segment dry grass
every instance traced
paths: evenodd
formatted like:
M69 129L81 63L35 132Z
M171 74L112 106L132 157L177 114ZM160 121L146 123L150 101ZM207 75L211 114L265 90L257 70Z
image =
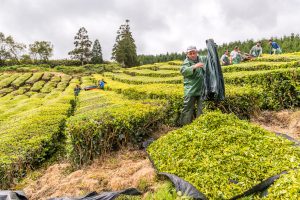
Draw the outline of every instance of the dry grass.
M275 132L278 132L286 134L294 138L298 139L300 136L300 110L284 110L279 112L271 111L266 111L262 112L259 116L253 117L251 120L252 122L257 124L268 130Z
M65 196L76 197L81 196L93 191L99 192L104 191L112 191L135 187L142 191L150 190L155 187L156 175L154 170L144 151L131 149L128 147L115 152L102 156L102 157L94 161L92 165L84 167L79 170L72 172L70 164L66 163L55 164L45 169L41 169L33 173L33 175L24 180L22 185L20 184L18 189L22 188L28 198L32 200L39 200L48 199L54 197L61 197ZM166 126L161 126L157 132L153 133L153 137L156 139L160 136L174 129L174 128Z
M88 193L92 191L110 191L119 190L131 187L135 187L140 188L141 183L143 183L143 187L148 186L155 182L156 177L155 172L146 156L145 152L140 150L133 150L123 149L123 150L107 155L96 161L90 166L85 167L79 170L69 173L70 165L66 163L52 165L48 169L44 171L42 176L36 180L29 183L28 186L23 189L28 198L34 200L47 199L53 197L71 196L74 197L80 196Z

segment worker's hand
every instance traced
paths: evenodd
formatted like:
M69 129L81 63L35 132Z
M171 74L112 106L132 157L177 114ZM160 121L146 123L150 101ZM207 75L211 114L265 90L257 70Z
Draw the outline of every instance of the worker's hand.
M199 63L195 64L193 68L196 69L197 68L201 68L205 65L202 63Z

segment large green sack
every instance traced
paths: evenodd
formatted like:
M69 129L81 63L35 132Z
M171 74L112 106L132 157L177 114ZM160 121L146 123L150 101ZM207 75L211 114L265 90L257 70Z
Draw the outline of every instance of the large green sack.
M205 65L205 78L204 83L205 87L204 98L205 100L209 100L220 101L225 99L225 91L224 80L222 72L218 54L217 51L217 46L214 42L213 39L210 39L206 40L207 49L208 53L207 58Z

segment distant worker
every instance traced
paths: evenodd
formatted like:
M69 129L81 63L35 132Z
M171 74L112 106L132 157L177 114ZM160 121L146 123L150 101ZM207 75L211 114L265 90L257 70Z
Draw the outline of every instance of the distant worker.
M256 44L256 45L253 46L250 51L250 55L254 57L260 57L262 53L262 50L261 43L259 40Z
M225 51L221 58L220 59L221 65L227 66L225 65L230 65L229 52L230 51L226 50Z
M270 53L271 54L278 54L282 53L282 51L279 45L271 39L270 38L269 43L271 48Z
M242 59L241 56L239 48L236 46L235 45L234 49L230 54L230 63L235 64L236 64L240 63Z
M195 112L195 104L197 108L196 117L200 116L202 113L202 101L201 97L204 91L204 75L205 71L203 67L204 67L204 58L198 56L197 49L194 45L187 48L186 56L187 55L186 59L184 61L180 71L183 76L184 80L184 99L183 108L180 121L181 125L185 125L191 123L193 119L193 116Z
M99 81L99 85L100 89L103 89L104 91L104 87L106 82L102 79L102 80Z
M79 85L76 85L75 89L74 87L74 92L75 98L77 98L80 92L81 88Z

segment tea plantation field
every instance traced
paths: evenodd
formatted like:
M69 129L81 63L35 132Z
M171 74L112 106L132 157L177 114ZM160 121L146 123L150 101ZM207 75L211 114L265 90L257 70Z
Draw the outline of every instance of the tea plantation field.
M145 65L126 69L122 68L100 74L82 75L78 74L74 75L42 70L34 71L28 69L13 71L0 70L0 189L7 189L19 181L28 171L36 168L48 159L62 146L66 147L66 157L77 167L90 163L94 158L125 145L131 144L137 147L162 124L177 126L183 99L183 79L180 71L181 61L170 61L170 62ZM258 114L262 110L276 110L296 108L300 107L300 52L273 56L268 55L240 64L222 67L225 83L226 99L219 103L205 102L205 114L191 124L168 133L150 145L148 151L159 171L173 173L190 182L210 199L229 199L243 192L269 177L284 171L291 172L278 179L270 189L266 199L300 199L300 182L298 169L300 162L300 149L287 140L251 124L246 120L252 115ZM78 83L82 88L95 84L101 79L106 81L105 90L82 90L75 100L73 89ZM229 183L229 178L237 183ZM251 198L260 199L259 195Z

